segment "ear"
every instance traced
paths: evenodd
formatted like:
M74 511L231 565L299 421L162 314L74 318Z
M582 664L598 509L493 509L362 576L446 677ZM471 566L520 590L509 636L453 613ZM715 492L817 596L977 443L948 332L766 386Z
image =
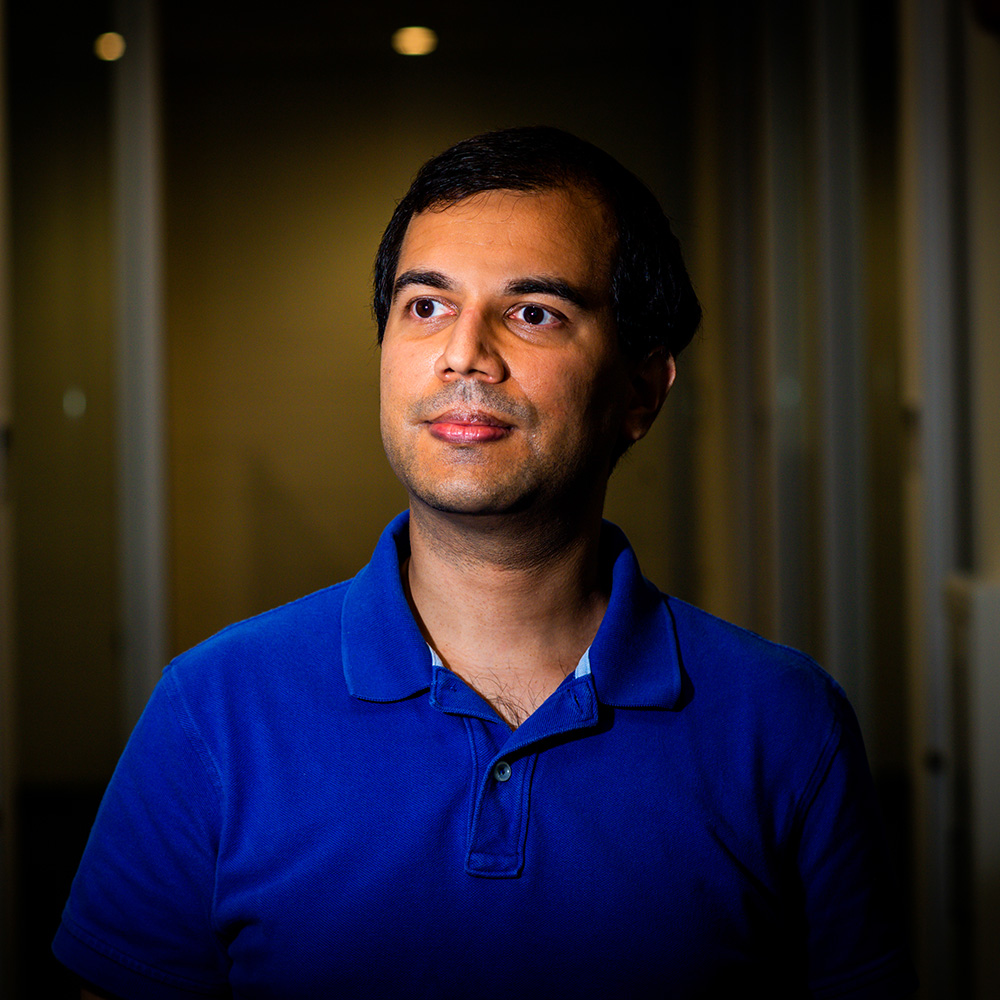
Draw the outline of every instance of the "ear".
M676 368L673 356L663 348L656 348L632 368L629 377L630 385L629 400L623 424L623 436L628 444L634 443L646 435L662 406L675 378Z

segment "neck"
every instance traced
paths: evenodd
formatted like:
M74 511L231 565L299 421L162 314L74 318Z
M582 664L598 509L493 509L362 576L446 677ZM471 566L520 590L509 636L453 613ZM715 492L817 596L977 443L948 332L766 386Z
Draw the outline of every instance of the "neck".
M411 606L428 642L437 650L444 663L488 699L513 726L523 719L573 670L595 634L607 606L609 586L602 578L600 559L600 512L573 522L537 524L518 516L446 515L413 502L410 523L410 557L402 578Z

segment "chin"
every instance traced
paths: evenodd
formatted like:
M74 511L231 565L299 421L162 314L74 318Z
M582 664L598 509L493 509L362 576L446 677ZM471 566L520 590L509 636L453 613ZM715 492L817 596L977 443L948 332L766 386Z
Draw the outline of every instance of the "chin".
M411 497L427 507L442 513L459 515L482 516L497 516L516 513L528 509L531 505L530 499L524 497L513 499L507 497L459 495L434 493L411 492Z
M529 509L537 499L537 489L527 482L503 482L494 477L448 477L428 480L427 476L403 481L411 498L426 507L442 513L462 515L494 516L517 513Z

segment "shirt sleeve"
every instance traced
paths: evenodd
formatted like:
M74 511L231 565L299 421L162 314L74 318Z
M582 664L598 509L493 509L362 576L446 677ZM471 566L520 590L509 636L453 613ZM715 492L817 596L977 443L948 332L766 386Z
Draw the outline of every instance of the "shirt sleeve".
M806 794L799 844L798 860L807 923L810 994L821 1000L850 997L854 1000L889 1000L911 996L918 986L902 936L897 889L863 741L854 713L844 700L837 748Z
M210 755L192 731L169 670L159 684L132 735L105 794L52 946L57 958L84 979L125 999L174 1000L181 997L228 996L228 958L212 924L221 794L217 773Z

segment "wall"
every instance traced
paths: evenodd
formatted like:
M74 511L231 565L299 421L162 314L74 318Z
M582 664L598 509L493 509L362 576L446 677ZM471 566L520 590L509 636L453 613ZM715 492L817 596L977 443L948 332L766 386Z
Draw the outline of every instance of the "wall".
M562 125L608 146L658 190L668 206L679 206L685 230L684 104L671 98L683 69L611 55L595 70L591 48L575 60L534 60L534 53L503 52L503 40L484 37L456 52L444 38L441 51L423 60L406 60L388 50L332 59L270 49L263 41L235 50L189 46L167 56L166 101L167 334L170 420L174 645L180 650L232 621L349 576L364 564L383 526L406 502L384 459L378 434L378 354L369 303L372 258L382 229L420 162L458 138L497 125L544 121ZM634 536L648 572L666 586L675 530L670 497L685 460L675 457L670 426L689 390L683 374L660 427L621 464L608 510ZM505 70L501 87L489 67L502 56Z
M113 388L108 67L94 58L90 45L102 18L93 5L75 6L57 28L49 27L43 12L18 4L8 14L10 49L12 420L10 470L15 517L15 557L20 779L30 782L102 781L113 765L121 742L117 722L116 601L113 454L114 393ZM34 47L28 40L46 36L48 45Z

